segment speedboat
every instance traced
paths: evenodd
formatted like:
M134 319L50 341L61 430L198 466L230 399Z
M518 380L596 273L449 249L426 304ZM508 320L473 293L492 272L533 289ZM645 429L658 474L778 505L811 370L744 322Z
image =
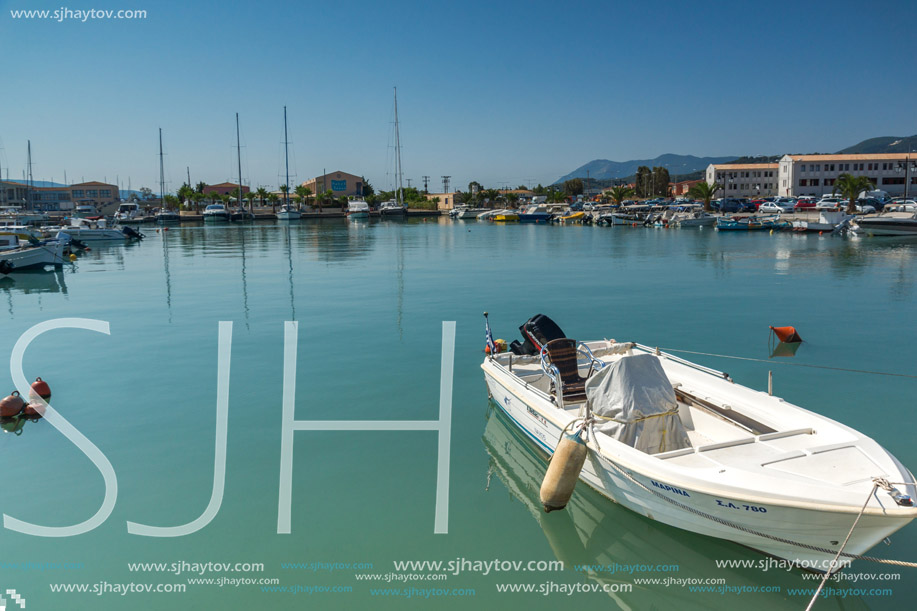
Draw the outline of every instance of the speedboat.
M818 211L819 213L817 221L803 220L794 220L792 226L794 231L807 231L811 232L822 231L832 231L844 222L848 217L844 210L829 210L823 209Z
M750 217L740 219L731 217L718 217L716 220L716 229L722 231L726 230L730 231L737 230L775 230L790 227L789 223L785 222L780 222L778 218Z
M120 204L112 219L117 223L138 222L143 216L143 214L139 204L134 202L125 202Z
M582 211L571 211L566 214L561 216L558 218L559 222L564 223L582 223L586 213Z
M370 208L368 203L362 200L353 200L348 203L346 214L348 218L352 220L369 218L370 214Z
M133 237L134 231L127 227L120 230L108 227L104 218L79 218L71 217L69 226L59 229L58 238L66 241L70 239L76 239L82 242L97 241L124 241Z
M546 205L540 204L534 204L526 207L522 212L518 214L518 221L525 223L549 223L553 216Z
M18 237L11 234L2 234L0 238L0 274L6 275L15 271L20 271L32 269L39 269L49 266L62 266L67 260L64 255L64 242L60 240L33 241L27 246L23 246Z
M498 222L516 222L520 220L519 214L513 210L505 209L500 211L492 217L491 221Z
M398 203L396 200L390 200L389 201L383 202L380 207L380 216L402 216L406 215L407 207Z
M293 205L286 204L282 206L278 212L277 211L276 218L279 220L297 220L301 218L301 213Z
M180 214L176 211L171 210L167 209L161 209L156 216L156 221L160 224L178 223L182 220Z
M461 209L456 216L456 218L461 219L477 219L480 215L484 213L489 212L489 210L485 208L480 208L466 207Z
M231 214L224 204L220 203L214 203L207 206L203 212L203 220L211 222L223 222L231 220Z
M917 213L892 213L887 215L860 217L856 217L855 224L860 232L873 236L917 236Z
M567 338L554 322L540 314L522 325L525 343L513 342L509 351L498 352L487 324L488 353L481 366L491 398L524 434L551 455L565 434L577 434L586 447L579 479L613 501L648 518L689 531L732 541L814 570L829 570L837 553L845 565L856 555L861 555L917 517L913 499L917 491L912 473L876 441L842 424L771 395L737 384L726 374L637 343L606 340L579 342Z

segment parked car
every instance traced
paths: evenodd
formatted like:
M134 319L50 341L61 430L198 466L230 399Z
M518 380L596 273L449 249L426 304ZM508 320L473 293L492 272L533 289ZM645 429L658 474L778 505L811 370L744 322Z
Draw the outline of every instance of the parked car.
M855 206L856 212L862 214L871 214L876 212L876 208L871 205L867 204L863 204L857 203Z
M767 200L763 199L755 199L750 201L750 204L754 206L756 210L759 210L761 205L765 204L766 203L771 203Z
M728 213L734 213L746 211L746 207L739 199L722 199L712 202L712 207L719 212Z
M861 198L857 200L857 204L864 206L869 206L873 207L876 211L882 211L885 205L885 204L877 199L873 198Z
M817 202L815 208L818 210L830 210L845 207L849 201L843 197L835 196L826 196Z
M785 209L773 202L763 202L758 206L757 211L763 213L776 213L778 214L786 211Z
M814 209L816 206L816 200L812 197L804 196L797 199L796 203L794 205L794 210Z

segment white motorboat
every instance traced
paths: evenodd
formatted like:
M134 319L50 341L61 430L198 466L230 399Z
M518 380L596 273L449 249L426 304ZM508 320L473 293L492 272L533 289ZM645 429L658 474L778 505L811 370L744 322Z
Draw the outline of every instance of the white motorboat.
M872 236L917 236L917 213L890 213L877 216L856 217L855 224L859 232L865 233Z
M28 246L22 246L17 236L10 234L0 235L0 274L6 275L13 272L34 269L41 269L47 266L62 266L67 260L64 255L64 242L60 240L49 240L32 244Z
M842 562L865 552L916 518L914 476L876 441L842 424L772 396L734 383L726 374L638 344L604 340L578 343L562 338L558 345L569 347L570 358L552 357L552 343L542 336L542 351L531 356L507 352L487 356L481 365L491 398L527 436L549 453L553 453L564 431L572 431L590 416L595 424L586 426L587 458L579 478L608 498L646 517L686 530L732 541L816 570L827 570L861 512L861 517L843 549Z
M284 204L275 215L278 220L297 220L301 218L301 213L293 206L288 204Z
M129 234L127 226L122 230L107 227L105 219L98 218L92 219L85 219L72 217L70 220L70 225L60 229L57 238L67 240L72 239L76 239L82 242L99 241L124 241L133 238L136 233L131 229ZM63 238L62 233L69 237Z
M125 202L120 204L113 217L114 222L119 223L136 222L144 215L139 204L135 202Z
M231 214L224 204L220 203L214 203L207 206L203 212L203 220L206 221L212 222L231 221Z
M792 226L794 231L808 231L812 232L821 231L832 231L840 225L847 219L850 218L843 209L833 210L823 209L818 211L818 221L813 221L802 219L792 221Z
M465 207L457 213L456 218L463 219L476 219L479 215L488 211L488 209L482 208Z
M703 210L702 206L683 204L676 207L681 209L675 211L668 219L669 226L684 227L713 226L716 222L716 216Z
M370 214L370 208L368 203L362 200L353 200L348 203L346 214L347 217L352 220L369 218Z
M390 201L383 202L380 207L380 216L405 216L408 208L394 200L388 200Z

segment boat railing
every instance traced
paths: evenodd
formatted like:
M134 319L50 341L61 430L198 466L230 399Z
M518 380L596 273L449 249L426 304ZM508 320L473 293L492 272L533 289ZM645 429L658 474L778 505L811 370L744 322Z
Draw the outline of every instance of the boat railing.
M728 373L717 370L689 361L668 353L660 351L658 348L653 348L642 344L636 343L636 347L648 352L675 362L726 380L733 381Z

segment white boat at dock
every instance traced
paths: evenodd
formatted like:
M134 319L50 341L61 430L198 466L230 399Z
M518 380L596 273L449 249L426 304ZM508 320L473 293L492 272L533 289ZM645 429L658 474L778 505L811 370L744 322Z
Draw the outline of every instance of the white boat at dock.
M793 231L823 232L831 232L846 220L853 217L847 215L843 209L832 210L826 209L818 210L818 220L814 221L806 219L795 219L792 224Z
M368 203L362 200L353 200L348 203L346 214L347 217L352 220L369 218L370 214L370 208Z
M477 219L478 216L483 213L488 212L488 209L484 208L479 208L463 206L457 209L458 211L455 215L456 218L461 219Z
M276 214L276 218L279 220L297 220L301 218L301 213L293 206L289 204L285 204L280 208Z
M48 266L61 266L68 261L64 254L65 242L60 240L48 240L24 246L17 236L12 234L0 234L0 274L4 275L15 272L29 270L42 269Z
M587 455L579 479L608 498L644 516L689 531L729 540L818 571L828 569L835 554L843 549L842 562L865 552L916 518L914 475L877 442L853 429L777 397L736 384L726 374L635 343L607 340L576 342L562 337L539 336L535 354L489 354L481 365L491 398L531 440L552 454L563 435L583 426Z
M400 204L395 200L390 200L381 204L380 209L380 216L405 216L407 211L406 206Z
M139 204L135 202L125 202L120 204L113 217L114 222L123 224L133 222L139 222L144 216L143 212Z
M875 216L857 217L854 223L857 232L873 236L917 236L917 213L909 213L894 212Z
M87 219L71 217L69 226L62 227L59 231L57 238L66 240L76 239L82 242L101 241L125 241L133 238L136 232L126 227L121 230L108 227L106 219Z
M220 203L212 203L205 208L202 215L205 222L221 222L225 221L227 222L231 220L231 214L224 204Z

